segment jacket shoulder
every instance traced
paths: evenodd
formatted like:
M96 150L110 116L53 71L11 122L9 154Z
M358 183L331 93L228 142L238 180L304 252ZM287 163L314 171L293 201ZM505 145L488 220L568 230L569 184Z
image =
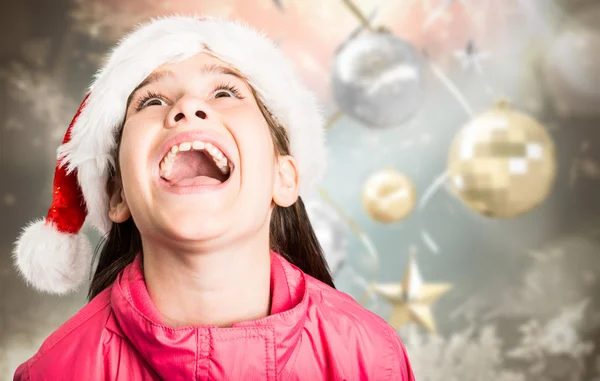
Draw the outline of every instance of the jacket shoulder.
M318 315L326 326L333 326L337 328L327 330L327 336L339 336L337 342L344 343L344 348L355 348L360 354L360 360L373 371L373 379L388 380L415 381L406 351L395 329L379 316L363 307L353 298L347 294L308 276L307 281L307 290Z
M31 374L61 369L63 363L67 368L84 349L100 345L105 325L111 313L110 296L110 286L87 304L46 338L37 352L27 361L19 366L15 374L14 380L30 380Z
M316 301L315 305L325 313L329 317L334 318L341 323L345 323L357 330L366 330L364 333L372 337L373 334L378 335L385 339L393 330L386 321L374 313L361 306L356 300L349 295L339 290L333 288L311 277L307 277L307 290L312 298Z

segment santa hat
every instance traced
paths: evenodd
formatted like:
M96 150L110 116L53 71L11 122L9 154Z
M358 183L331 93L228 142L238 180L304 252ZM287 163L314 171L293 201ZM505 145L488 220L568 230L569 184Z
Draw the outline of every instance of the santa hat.
M110 55L104 67L97 73L88 93L67 130L63 144L59 148L55 175L52 205L45 219L35 221L24 229L15 246L14 257L17 268L30 285L41 291L62 295L77 288L85 279L91 268L92 256L91 245L82 230L84 223L89 223L103 234L109 231L111 223L108 217L108 196L106 189L110 168L115 166L111 154L116 145L116 135L124 120L127 99L135 88L158 67L166 63L179 62L205 50L242 72L277 122L285 127L289 136L291 153L297 161L300 175L300 194L305 195L312 191L324 171L325 155L323 120L314 95L302 84L291 64L275 44L262 33L238 22L209 18L175 16L153 20L142 25L118 43Z

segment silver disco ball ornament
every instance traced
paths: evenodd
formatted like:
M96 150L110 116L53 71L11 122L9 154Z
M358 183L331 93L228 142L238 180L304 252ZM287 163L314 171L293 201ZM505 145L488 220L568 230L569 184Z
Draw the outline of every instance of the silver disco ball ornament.
M351 40L341 47L334 60L332 84L335 101L343 112L370 126L377 127L390 127L404 123L415 114L421 105L424 97L424 80L423 65L419 56L413 46L387 32L383 31L363 35Z
M325 258L332 274L335 277L346 262L347 258L347 230L344 223L333 208L319 199L310 199L305 202L306 211L316 236L323 250Z

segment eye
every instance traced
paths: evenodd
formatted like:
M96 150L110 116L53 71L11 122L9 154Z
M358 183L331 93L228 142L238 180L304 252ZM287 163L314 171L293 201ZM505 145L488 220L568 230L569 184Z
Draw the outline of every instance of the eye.
M231 97L234 97L234 95L231 91L224 89L220 89L215 92L213 98Z
M236 86L231 84L223 83L216 87L213 91L212 99L214 99L227 97L232 98L242 99L244 98L241 93Z
M156 105L166 105L166 102L159 98L151 98L142 103L142 107L144 107Z
M138 100L136 104L136 111L139 111L149 106L164 106L168 103L163 99L163 97L158 94L151 92L149 92Z

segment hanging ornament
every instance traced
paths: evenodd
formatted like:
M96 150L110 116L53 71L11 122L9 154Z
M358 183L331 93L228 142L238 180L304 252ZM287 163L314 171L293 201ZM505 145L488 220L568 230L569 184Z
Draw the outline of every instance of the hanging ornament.
M431 310L431 305L443 295L447 293L452 287L450 284L443 283L439 284L426 284L423 280L416 262L413 255L410 255L408 266L403 280L401 284L396 283L388 284L375 284L371 287L371 291L385 299L392 304L392 311L388 321L390 325L397 329L406 324L413 322L418 324L431 333L435 333L437 329L435 320Z
M464 48L460 50L455 50L454 55L459 61L463 69L469 69L473 68L478 71L481 71L481 62L486 59L490 57L490 53L483 51L479 51L474 42L475 41L469 40Z
M368 214L376 221L384 223L393 223L403 219L411 213L416 203L416 193L414 187L408 178L404 175L390 169L378 172L371 176L366 182L363 189L362 199L363 205Z
M557 112L564 116L593 116L600 115L600 54L600 31L597 26L600 25L600 5L587 8L574 16L563 28L544 58L544 79L552 102Z
M529 116L514 110L504 101L500 101L495 107L472 120L457 134L450 148L448 170L452 188L458 196L468 207L481 214L489 217L504 218L516 217L534 208L546 198L555 179L556 167L555 147L551 138L543 126Z
M338 105L344 112L370 126L381 127L388 127L402 124L415 114L422 102L424 97L422 62L413 46L381 29L375 32L366 33L349 41L339 49L334 60L332 77L333 95Z
M320 200L314 199L310 199L305 202L305 207L314 231L322 248L332 276L336 276L346 262L347 256L347 230L342 220L333 208Z

